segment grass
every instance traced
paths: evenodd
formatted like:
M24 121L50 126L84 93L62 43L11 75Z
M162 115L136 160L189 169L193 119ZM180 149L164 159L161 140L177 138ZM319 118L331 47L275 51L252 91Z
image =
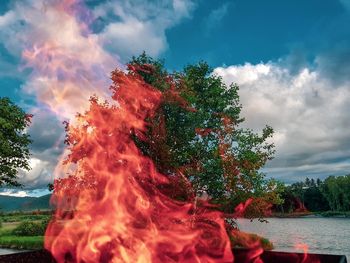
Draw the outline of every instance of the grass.
M25 249L39 249L43 248L44 237L42 236L17 236L12 235L8 236L0 236L0 247L6 248Z
M24 222L28 222L40 224L41 222L46 221L50 218L51 214L45 212L41 214L37 213L23 213L1 214L0 217L0 221L3 221L0 225L0 247L4 248L21 249L43 249L44 236L30 236L16 235L16 229Z
M0 229L0 236L7 236L12 235L12 231L21 223L19 222L13 222L9 223L2 223L2 227Z

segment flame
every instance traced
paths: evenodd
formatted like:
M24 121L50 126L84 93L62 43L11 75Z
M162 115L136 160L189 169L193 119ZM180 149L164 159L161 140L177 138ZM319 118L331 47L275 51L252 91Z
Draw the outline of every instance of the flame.
M70 146L70 153L65 165L75 165L74 173L56 185L53 200L57 206L55 218L50 224L46 233L45 246L59 262L233 262L233 257L222 213L203 206L197 206L193 203L174 200L161 191L169 182L169 178L157 172L153 163L149 158L143 156L133 141L132 136L141 135L147 128L146 119L152 117L161 100L161 93L146 83L132 71L127 74L117 70L112 74L113 86L113 99L118 102L118 107L107 104L99 104L96 98L92 98L90 108L85 114L79 116L75 126L69 126L67 141Z

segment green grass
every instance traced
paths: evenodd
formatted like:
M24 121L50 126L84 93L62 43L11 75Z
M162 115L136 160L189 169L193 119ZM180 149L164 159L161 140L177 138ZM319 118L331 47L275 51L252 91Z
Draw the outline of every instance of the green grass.
M42 236L0 236L0 247L6 248L27 249L39 249L43 248L44 237Z
M44 236L31 236L15 235L16 230L19 225L26 221L27 221L39 224L44 221L49 220L51 216L50 213L46 214L45 213L41 214L23 213L14 213L10 214L0 214L0 220L2 223L0 227L0 247L4 248L25 249L39 249L43 248Z
M14 222L10 223L3 223L1 228L0 229L0 236L7 236L12 235L12 231L18 226L20 222Z

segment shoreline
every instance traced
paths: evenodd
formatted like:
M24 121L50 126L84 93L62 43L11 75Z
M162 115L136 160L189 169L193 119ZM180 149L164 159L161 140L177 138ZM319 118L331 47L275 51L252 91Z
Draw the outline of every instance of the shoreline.
M350 212L337 212L328 211L324 212L306 212L286 213L273 213L265 218L350 218Z

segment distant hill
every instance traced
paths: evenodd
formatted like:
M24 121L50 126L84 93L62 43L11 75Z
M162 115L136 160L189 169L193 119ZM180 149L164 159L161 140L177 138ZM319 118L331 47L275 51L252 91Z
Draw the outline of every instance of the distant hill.
M38 197L17 197L0 195L0 212L22 211L30 211L39 209L42 210L50 209L50 205L49 202L51 195L52 194L49 194L44 196Z

